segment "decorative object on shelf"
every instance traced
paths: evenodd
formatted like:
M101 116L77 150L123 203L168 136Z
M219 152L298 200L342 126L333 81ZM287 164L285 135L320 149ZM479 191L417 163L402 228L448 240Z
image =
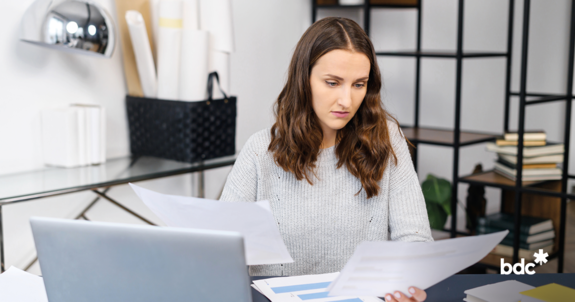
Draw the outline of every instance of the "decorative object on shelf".
M451 199L451 183L445 179L439 178L431 174L428 174L426 179L421 185L426 204L430 225L432 229L443 230L448 216L451 215L450 203Z
M214 79L219 82L217 73L211 73L208 78L208 100L193 102L188 102L152 99L127 96L126 101L130 135L130 147L133 155L147 155L190 163L235 154L236 116L236 97L227 95L223 90L224 99L214 99L211 93Z
M19 40L41 46L78 54L82 54L110 58L115 48L115 39L116 33L111 16L98 4L92 1L76 0L36 0L26 11L22 20L22 32Z
M542 249L550 254L553 250L555 234L552 221L551 219L528 216L523 215L521 219L520 234L520 242L519 249L520 257L529 261L533 261L533 253L540 249ZM501 231L506 229L510 231L508 235L503 240L492 252L493 254L511 257L513 254L513 245L514 235L513 231L514 223L514 215L503 213L496 213L478 219L477 234L487 234Z
M342 5L359 5L364 4L364 0L339 0L339 4Z
M145 22L142 14L134 10L130 10L126 12L125 18L128 25L130 35L134 52L140 83L145 97L152 98L157 97L157 81L156 70Z
M547 144L546 139L546 135L544 131L531 131L524 134L524 141L522 175L522 180L527 181L556 180L561 179L562 171L556 164L563 162L564 144ZM518 137L517 133L511 132L507 132L504 137L497 139L496 143L487 143L487 150L498 153L498 159L495 164L495 172L512 180L515 180L517 173L517 141Z
M219 76L221 86L223 91L229 91L230 87L230 54L234 52L235 48L232 14L232 7L231 0L200 0L200 29L209 32L210 36L209 61L208 68L210 72L217 72ZM219 90L212 91L214 98L222 98L223 96Z
M167 0L165 1L160 1L158 10L159 15L158 46L157 44L158 54L157 62L158 84L158 99L179 100L180 70L182 32L183 18L182 1L176 0Z
M466 200L467 217L468 217L466 225L467 229L473 233L476 229L478 217L482 217L485 216L486 206L487 202L485 196L485 186L481 185L471 184L468 189L468 194ZM473 170L473 174L484 172L481 164L477 164Z
M41 111L42 137L42 147L44 162L47 166L70 167L100 164L106 162L105 149L105 109L99 105L87 104L74 104L68 107L45 109Z
M127 93L132 96L136 96L140 97L144 96L138 73L135 55L130 36L128 25L125 18L126 13L131 10L138 11L142 16L146 29L146 33L148 37L148 41L154 41L153 39L158 37L152 37L152 21L150 7L150 0L115 0L119 32L119 37L121 41L124 70L127 88ZM156 43L151 43L150 46L154 58L156 58L157 52Z

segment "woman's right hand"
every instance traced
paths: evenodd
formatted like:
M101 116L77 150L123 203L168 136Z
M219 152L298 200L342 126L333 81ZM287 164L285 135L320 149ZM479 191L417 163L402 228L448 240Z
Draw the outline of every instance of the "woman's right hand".
M399 291L395 291L394 294L389 293L385 295L385 301L388 302L419 302L424 301L427 297L427 295L425 291L415 287L409 287L409 289L408 289L412 296L411 298L408 297Z

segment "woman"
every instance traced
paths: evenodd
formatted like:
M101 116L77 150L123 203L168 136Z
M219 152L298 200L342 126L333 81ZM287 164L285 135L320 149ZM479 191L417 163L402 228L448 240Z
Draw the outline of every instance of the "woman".
M356 22L344 18L325 18L313 24L303 35L296 48L289 68L287 82L275 104L276 121L273 127L253 134L243 148L227 180L220 200L245 201L269 200L281 234L294 262L286 264L250 266L250 274L272 276L316 274L340 271L360 242L383 240L412 241L432 241L425 204L417 177L413 167L406 142L395 119L383 109L380 97L381 77L372 43ZM425 291L412 287L412 300L397 291L399 301L421 301L425 300ZM386 295L386 300L395 301L391 295Z

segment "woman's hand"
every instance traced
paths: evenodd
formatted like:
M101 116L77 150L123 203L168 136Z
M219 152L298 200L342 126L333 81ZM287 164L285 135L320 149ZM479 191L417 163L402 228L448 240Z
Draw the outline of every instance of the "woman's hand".
M385 295L385 301L388 302L420 302L425 300L427 296L426 292L425 291L415 287L409 287L409 289L408 289L412 296L413 297L409 298L402 293L398 291L396 291L392 294L390 293Z

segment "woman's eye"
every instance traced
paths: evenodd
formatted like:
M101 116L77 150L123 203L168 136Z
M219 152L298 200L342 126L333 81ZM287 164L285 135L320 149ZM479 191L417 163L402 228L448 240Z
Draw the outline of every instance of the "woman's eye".
M335 87L337 84L338 83L334 82L326 81L327 85L331 87Z
M358 88L362 88L366 85L362 83L359 83L354 85L356 86L354 87Z

